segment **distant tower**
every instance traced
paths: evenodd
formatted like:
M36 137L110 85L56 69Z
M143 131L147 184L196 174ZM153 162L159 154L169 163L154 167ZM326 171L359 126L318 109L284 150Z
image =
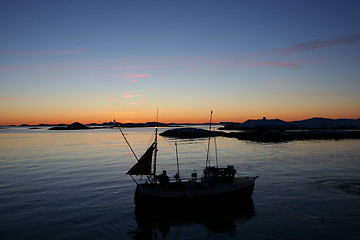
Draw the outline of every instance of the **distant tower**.
M264 116L262 120L266 120L266 116L265 118Z

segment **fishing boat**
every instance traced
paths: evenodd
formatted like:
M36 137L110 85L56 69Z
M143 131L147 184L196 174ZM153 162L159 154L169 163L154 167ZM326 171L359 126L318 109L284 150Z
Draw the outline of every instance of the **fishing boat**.
M155 128L154 139L143 155L138 159L125 135L119 126L119 129L133 154L137 160L134 166L126 173L130 175L136 184L136 188L134 196L134 200L136 207L157 208L168 208L189 207L202 208L213 205L215 203L223 202L227 204L240 204L251 199L254 188L256 177L244 176L237 176L237 172L234 166L219 167L216 160L216 166L211 166L209 159L209 152L211 136L209 136L208 143L208 148L205 167L201 178L198 178L196 172L192 173L189 178L180 178L178 157L176 157L176 162L178 167L175 179L170 181L164 169L163 174L157 175L156 168L156 161L158 149L158 129ZM135 176L140 176L142 181L136 180ZM211 111L210 122L210 132L211 128L212 112ZM177 144L176 147L176 156L178 156L177 151ZM146 180L144 181L144 175Z

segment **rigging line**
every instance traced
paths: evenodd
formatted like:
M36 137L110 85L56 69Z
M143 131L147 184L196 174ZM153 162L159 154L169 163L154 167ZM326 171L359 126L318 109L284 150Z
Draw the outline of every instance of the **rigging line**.
M212 117L213 111L211 110L210 116L209 131L208 147L207 152L206 163L205 167L206 167L209 165L210 167L209 158L210 142L211 138L211 133L212 129L211 131Z
M204 167L195 162L191 160L184 154L180 152L179 154L181 157L183 159L200 168L202 167ZM169 141L168 139L165 139L165 141L170 147L171 148L173 149L171 150L175 150L173 143L173 141Z
M138 162L138 160L139 160L130 144L127 139L125 135L118 124L117 125L117 126L122 135L131 151Z
M215 151L216 166L218 168L219 167L218 162L218 156L217 145L216 136L214 136Z
M155 147L153 155L153 174L155 178L156 175L157 159L157 155L158 149L157 144L158 146L158 108L157 111L156 123L155 130L155 137L154 141L155 143Z
M146 151L148 147L152 144L153 144L153 143L155 140L154 135L155 137L155 130L154 132L149 138L146 144L145 151Z
M222 154L221 151L217 153L220 155L221 161L221 162L225 162L226 165L228 165L228 163Z
M133 181L138 185L139 184L132 175L130 175Z
M179 166L178 151L177 146L177 142L175 142L176 152L177 167L177 175L179 179L180 177Z

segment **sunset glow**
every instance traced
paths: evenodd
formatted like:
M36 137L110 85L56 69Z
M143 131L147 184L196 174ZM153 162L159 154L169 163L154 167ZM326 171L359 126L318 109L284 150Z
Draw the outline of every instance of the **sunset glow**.
M119 122L142 122L155 121L158 108L160 122L189 123L202 123L208 121L210 109L214 111L214 121L237 122L265 117L286 120L300 120L315 117L340 118L360 118L360 34L358 24L360 20L360 4L356 1L332 1L326 4L310 1L296 2L278 1L282 4L275 4L271 1L256 3L239 1L223 2L193 1L177 1L170 3L141 1L137 4L131 1L106 3L77 1L69 7L69 3L43 2L38 5L25 1L21 2L7 1L0 10L0 20L4 23L0 27L2 39L0 43L0 125L46 123L51 124L79 122L86 123L99 123L112 121L115 117Z

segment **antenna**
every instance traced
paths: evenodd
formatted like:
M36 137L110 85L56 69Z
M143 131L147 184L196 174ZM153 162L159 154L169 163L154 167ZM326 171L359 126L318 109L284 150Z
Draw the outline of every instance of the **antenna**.
M210 116L209 131L208 147L207 152L206 164L205 168L206 167L210 166L209 157L210 143L211 135L211 131L212 117L213 111L211 110Z

